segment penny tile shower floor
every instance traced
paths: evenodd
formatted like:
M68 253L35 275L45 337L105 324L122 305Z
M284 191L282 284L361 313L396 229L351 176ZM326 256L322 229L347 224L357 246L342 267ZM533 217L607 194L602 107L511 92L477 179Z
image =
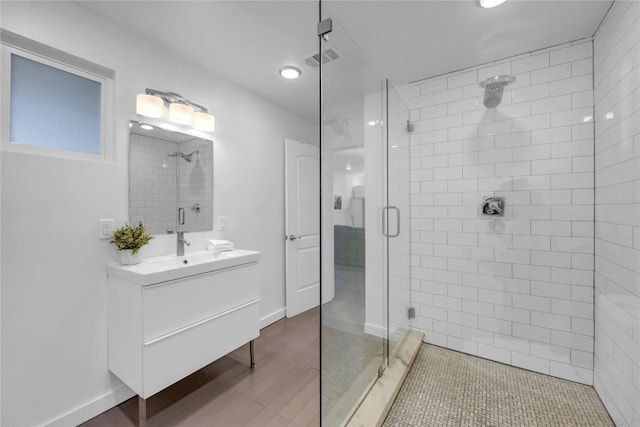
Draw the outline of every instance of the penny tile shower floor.
M614 426L606 410L592 387L509 366L428 344L422 344L414 364L383 426L430 426L491 427L536 426L540 427L569 426L591 427Z

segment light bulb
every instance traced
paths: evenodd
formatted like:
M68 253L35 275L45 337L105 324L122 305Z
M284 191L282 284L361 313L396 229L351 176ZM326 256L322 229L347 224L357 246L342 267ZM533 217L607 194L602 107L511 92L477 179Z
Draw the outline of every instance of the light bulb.
M279 72L282 77L286 79L295 79L299 77L302 73L300 69L296 67L292 66L282 66L284 67L280 68Z

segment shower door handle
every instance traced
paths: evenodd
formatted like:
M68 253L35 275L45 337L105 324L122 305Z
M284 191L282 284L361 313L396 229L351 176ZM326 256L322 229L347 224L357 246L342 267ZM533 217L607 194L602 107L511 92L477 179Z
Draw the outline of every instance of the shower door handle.
M383 236L388 237L398 237L400 233L400 211L398 207L394 206L387 206L382 209L382 232ZM386 218L388 218L388 210L396 210L396 232L393 234L388 234L388 230L386 228ZM384 214L387 213L387 215Z
M184 208L179 208L178 211L178 224L180 225L184 225L185 223L185 212Z

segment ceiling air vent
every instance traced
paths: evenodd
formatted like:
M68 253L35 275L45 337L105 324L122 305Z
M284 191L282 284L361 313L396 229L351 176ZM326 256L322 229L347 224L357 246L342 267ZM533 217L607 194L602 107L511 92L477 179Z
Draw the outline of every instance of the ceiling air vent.
M339 58L339 55L333 47L328 47L325 49L321 51L323 52L309 55L304 58L304 61L306 65L312 68L316 68L320 65L320 61L323 64L333 61Z

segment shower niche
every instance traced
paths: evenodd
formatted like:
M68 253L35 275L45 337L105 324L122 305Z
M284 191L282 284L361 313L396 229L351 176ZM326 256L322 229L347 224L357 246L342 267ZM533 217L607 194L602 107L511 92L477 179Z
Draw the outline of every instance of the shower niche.
M150 234L169 234L179 231L205 231L213 229L213 146L212 141L191 135L150 126L131 120L129 138L129 217L132 224L143 222Z

